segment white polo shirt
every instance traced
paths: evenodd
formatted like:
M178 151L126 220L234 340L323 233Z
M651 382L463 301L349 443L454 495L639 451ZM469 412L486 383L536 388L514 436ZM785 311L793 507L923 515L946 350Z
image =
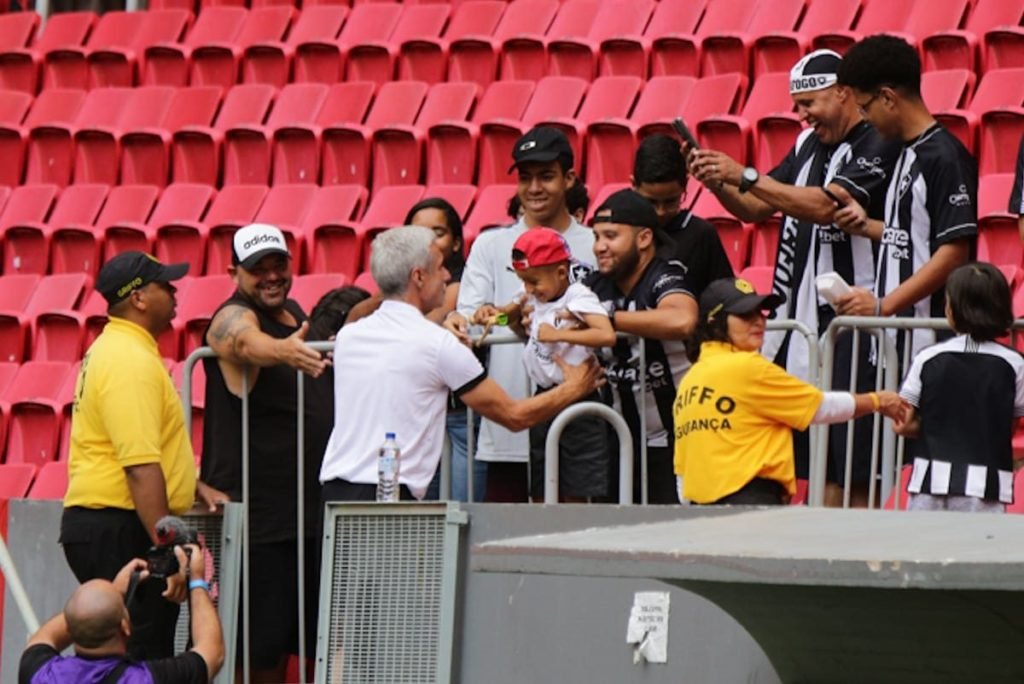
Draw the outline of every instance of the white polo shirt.
M388 432L394 432L400 449L400 479L418 499L423 497L438 465L443 445L448 392L460 393L473 388L486 377L486 372L471 351L446 330L426 319L418 309L404 302L386 299L374 314L342 328L335 342L334 355L335 412L333 429L326 449L320 474L321 483L336 479L355 483L376 484L378 451Z

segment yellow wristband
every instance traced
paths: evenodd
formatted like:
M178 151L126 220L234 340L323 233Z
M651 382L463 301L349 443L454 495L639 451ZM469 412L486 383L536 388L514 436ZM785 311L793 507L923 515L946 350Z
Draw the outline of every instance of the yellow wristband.
M881 406L880 398L876 392L870 392L869 396L872 402L873 409L874 413L880 410Z

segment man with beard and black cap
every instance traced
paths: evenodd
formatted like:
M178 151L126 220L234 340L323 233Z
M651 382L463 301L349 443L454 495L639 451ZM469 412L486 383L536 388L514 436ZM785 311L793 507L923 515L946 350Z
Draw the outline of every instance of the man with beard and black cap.
M287 654L296 652L298 627L297 584L297 535L306 535L307 633L314 634L318 573L316 536L320 519L319 467L333 419L329 407L310 399L317 395L312 379L303 383L306 394L305 513L301 521L296 510L297 370L318 379L329 362L304 342L310 325L300 305L288 297L292 282L292 260L283 234L275 225L251 224L239 229L233 237L233 260L227 271L237 285L235 293L216 310L204 339L217 356L203 359L206 383L202 477L237 501L242 500L241 400L243 372L248 378L251 483L249 509L251 604L242 608L252 627L250 658L254 682L283 681Z
M498 313L497 306L508 302L520 292L521 282L512 269L511 257L513 244L520 235L531 228L547 227L559 232L565 239L574 258L571 275L574 281L590 272L593 261L594 232L579 223L567 210L566 194L576 181L573 151L564 133L553 127L540 126L532 129L519 139L513 148L513 171L517 172L517 195L524 211L520 219L509 227L485 231L474 241L463 272L456 309L444 321L444 326L466 342L469 323L484 323L485 319ZM490 499L525 501L528 481L525 465L530 457L527 433L513 433L492 421L482 420L475 457L488 462L488 490L499 495ZM516 343L490 347L488 369L489 374L514 400L529 397L529 382L522 364L522 347Z
M672 407L678 383L689 366L684 339L692 333L697 319L697 303L687 284L681 267L655 255L654 233L660 222L652 204L633 191L626 188L613 194L597 210L593 219L595 239L594 250L599 269L586 282L608 311L616 331L636 335L634 339L618 339L614 348L605 351L606 375L613 391L615 408L624 416L634 438L634 500L640 501L641 481L641 403L646 421L647 473L648 503L665 504L678 503L672 457ZM641 343L646 355L646 368L639 368ZM617 482L617 474L611 473L613 482Z
M745 167L721 152L710 150L690 151L690 173L712 190L726 209L745 222L759 223L778 211L784 214L775 263L772 291L787 298L777 315L802 322L814 332L822 335L836 312L816 291L815 277L834 271L853 287L874 288L875 250L869 235L853 230L847 232L834 225L836 211L853 202L864 207L870 216L882 216L886 189L900 147L883 140L872 126L864 120L849 89L836 83L842 57L829 50L817 50L802 58L790 72L790 92L801 120L807 125L782 163L765 175L752 166ZM807 341L802 335L786 331L768 331L762 353L801 379L814 381L817 369L809 368ZM805 432L796 439L798 477L807 477L809 444ZM848 385L850 356L844 348L837 351L836 387ZM842 426L830 432L837 449L845 449L845 432ZM844 482L843 469L835 458L829 480ZM867 461L854 469L854 481L867 481ZM872 382L872 374L863 370L859 377L865 383ZM870 433L858 438L858 454L862 438L870 449ZM870 430L870 420L865 420L857 431Z

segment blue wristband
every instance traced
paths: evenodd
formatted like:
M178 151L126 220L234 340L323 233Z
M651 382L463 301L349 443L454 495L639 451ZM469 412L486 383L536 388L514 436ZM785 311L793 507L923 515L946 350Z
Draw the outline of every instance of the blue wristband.
M196 579L191 581L190 580L188 587L190 591L199 588L203 589L209 593L210 589L209 583L204 580L200 579Z

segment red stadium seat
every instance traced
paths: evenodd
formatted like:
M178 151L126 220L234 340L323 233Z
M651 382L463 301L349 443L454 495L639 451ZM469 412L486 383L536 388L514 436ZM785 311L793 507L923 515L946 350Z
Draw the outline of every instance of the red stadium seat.
M1014 472L1014 501L1006 507L1006 513L1024 513L1024 469L1019 469Z
M272 41L258 42L248 46L245 51L242 64L242 81L246 83L263 83L280 88L289 82L291 75L291 68L297 52L303 45L324 42L332 42L336 39L349 12L349 8L342 5L321 5L304 8L285 41ZM307 80L295 78L300 81Z
M5 46L0 54L0 88L18 90L34 94L38 89L40 81L40 67L45 54L60 48L82 46L96 22L96 14L92 12L61 12L49 17L42 32L36 41L29 47L17 46L17 42ZM38 18L34 18L33 23L38 24ZM13 16L5 13L5 17Z
M696 133L703 146L724 152L742 164L747 164L755 150L754 132L756 123L766 117L777 117L791 122L798 132L800 126L799 121L793 112L794 104L789 92L789 74L781 73L765 73L754 82L750 95L740 115L720 114L705 118L696 124Z
M450 9L446 4L403 4L401 15L392 32L387 38L372 41L364 40L349 45L346 70L347 80L366 80L381 84L394 80L399 51L403 44L423 38L429 40L439 38L447 22Z
M36 98L21 126L0 122L0 150L6 163L1 166L0 177L4 184L13 186L22 183L29 137L37 128L43 138L52 131L55 138L58 131L65 131L76 118L85 100L85 92L80 90L69 90L51 89L45 91ZM51 158L47 154L47 148L35 146L33 152L44 156L36 163L49 163ZM65 152L64 147L55 144L55 148Z
M754 288L756 292L761 293L771 292L772 288L774 268L770 266L758 266L752 265L745 268L739 273L739 277L748 281Z
M919 48L922 37L943 31L960 29L964 24L974 0L932 0L927 3L916 3L899 35L912 45Z
M367 200L367 190L361 185L331 185L320 188L306 217L303 231L306 249L303 259L303 270L308 273L322 273L339 272L352 279L357 274L361 257L355 224L362 213Z
M172 178L178 182L195 182L216 185L220 177L220 158L225 132L233 128L249 125L262 125L276 93L272 87L264 84L244 84L232 88L228 93L212 127L199 125L184 126L173 133L172 162Z
M79 311L83 319L84 335L82 349L87 349L102 331L108 321L107 310L107 302L98 291L94 290L86 298L84 304L80 307Z
M999 25L988 29L984 34L982 49L982 66L986 72L995 69L1024 67L1024 58L1022 54L1024 50L1024 31L1018 21L1012 24ZM1017 5L1017 0L1011 0L1012 4Z
M232 295L236 288L234 280L230 276L225 275L209 275L199 278L194 278L182 297L178 301L177 315L172 324L174 329L181 337L181 358L184 358L198 347L204 346L203 339L211 318L218 307Z
M998 51L1004 38L1013 40L1024 17L1024 0L976 0L963 29L947 29L920 36L923 55L923 66L926 71L941 69L963 69L984 73L985 66L981 61L981 41L993 30L993 47ZM998 54L993 61L997 62L1002 55ZM1006 64L1005 66L1022 66L1019 64Z
M27 495L32 482L35 477L37 469L35 465L27 463L6 463L0 465L0 499L23 498Z
M315 123L330 94L330 88L324 84L306 83L286 86L272 112L266 128L273 137L271 168L273 184L290 183L316 183L319 178L321 162L321 146ZM282 100L293 90L300 90L292 99L293 112L289 114Z
M755 79L764 73L777 72L788 72L799 59L810 50L811 42L814 36L851 30L861 6L861 0L829 0L822 2L811 0L797 30L771 30L755 37L752 55L752 74Z
M751 234L750 261L750 266L767 266L774 269L781 226L781 219L778 214L755 225Z
M725 209L712 192L701 192L691 210L696 215L712 223L717 231L734 271L739 273L747 266L752 229L741 222Z
M203 423L205 408L205 397L206 377L203 363L199 362L192 366L191 389L191 443L196 460L197 468L202 453ZM177 388L181 390L185 361L179 361L172 369L172 377Z
M508 214L508 207L510 199L517 194L517 186L513 184L495 184L481 189L475 205L465 222L463 231L467 254L473 242L480 233L489 228L500 226L507 226L515 223L515 219L510 218Z
M275 139L290 128L308 129L314 122L326 97L328 88L325 84L304 83L288 85L282 89L275 102L265 123L255 122L240 123L225 130L223 151L224 157L223 179L225 185L236 184L266 184L270 179L272 148ZM295 150L291 156L285 155L280 159L283 167L280 174L275 173L275 179L282 183L293 179L289 176L304 177L308 183L315 181L319 158L315 144L306 150Z
M345 62L350 46L364 42L386 42L393 32L401 14L402 6L394 3L365 3L354 6L336 39L309 39L296 45L294 64L295 82L320 82L330 84L345 80Z
M383 188L372 198L367 210L358 227L363 249L363 264L369 269L373 238L380 233L390 228L401 225L408 209L423 198L425 189L422 185L402 185Z
M542 37L550 26L560 6L558 0L519 0L508 4L492 34L481 33L452 40L449 49L448 81L472 81L484 87L490 85L497 74L504 44L509 41L514 42L520 36ZM511 75L505 74L503 78L510 81Z
M1017 144L1024 129L1021 109L1024 104L1024 69L1001 69L986 73L981 80L968 108L933 112L936 118L961 140L972 153L978 152L980 174L1012 172L1015 164ZM978 132L980 126L981 130L980 142Z
M81 184L67 187L62 191L52 212L44 221L21 221L7 226L4 233L6 264L18 264L17 268L8 269L8 272L15 272L45 274L50 270L52 237L55 230L69 226L76 227L91 226L99 214L107 197L109 186L105 184ZM41 193L37 200L41 203L45 202L46 193Z
M117 52L123 52L132 47L132 43L139 34L146 20L146 14L141 12L111 11L100 16L85 45L66 45L48 51L44 54L43 71L43 87L82 88L89 88L89 66L86 55L94 51L110 54ZM129 87L133 84L130 78L126 83L116 84Z
M79 127L74 134L74 179L76 183L88 182L116 184L119 178L120 142L124 130L153 129L159 126L176 91L172 88L165 86L150 86L131 89L123 110L112 113L112 118L103 121L99 120L90 125ZM115 94L120 102L120 89L111 93L112 99Z
M654 76L647 82L630 117L597 121L589 126L586 139L587 181L594 188L610 183L628 182L632 172L633 158L638 141L638 132L642 123L657 121L669 121L685 114L685 105L696 84L696 79L691 77L665 76Z
M701 43L706 37L722 33L732 33L745 31L753 18L759 4L756 0L714 0L708 3L707 8L696 30L692 33L681 33L677 28L675 33L655 41L652 47L651 68L651 76L665 75L699 76L701 67Z
M30 361L23 364L2 399L10 405L10 418L8 426L7 455L6 463L28 463L39 466L56 459L62 406L58 405L57 396L64 384L71 368L70 364L63 362Z
M144 53L143 70L140 81L143 85L161 85L184 86L188 84L192 58L195 50L208 45L235 45L249 12L243 7L215 6L205 8L199 16L183 41L159 43L146 48Z
M310 314L320 298L332 290L347 284L347 279L342 273L324 273L316 274L299 275L294 277L289 297L297 301L306 313Z
M154 249L158 258L165 263L186 262L190 263L190 273L196 276L203 274L210 226L232 226L236 228L250 223L264 200L268 189L264 186L253 186L237 185L224 188L213 201L204 217L200 220L183 217L168 221L156 226L156 239Z
M950 69L946 70L922 72L921 90L922 96L930 111L941 111L960 108L964 107L967 103L975 85L975 77L973 73L965 69Z
M208 275L224 275L231 262L231 237L241 226L255 222L269 191L266 186L255 185L226 186L217 196L204 220L206 235L203 241L206 247L206 263L203 272ZM195 270L196 276L200 272Z
M899 485L893 489L883 507L884 510L906 510L908 505L909 497L908 488L912 471L912 465L904 465L901 471Z
M1017 266L1024 266L1024 251L1018 228L1018 215L1007 211L1008 199L1012 192L1014 177L1012 173L983 175L979 181L978 200L978 260Z
M502 47L500 67L501 78L507 80L540 80L549 74L547 46L550 40L572 36L586 36L593 23L600 6L600 0L574 0L560 5L553 21L542 36L539 32L514 35L505 40Z
M645 28L657 3L650 0L606 0L600 4L588 32L584 35L552 35L547 47L549 58L549 73L564 76L573 76L591 81L597 74L599 58L603 43L620 35L640 35Z
M296 13L292 6L266 6L250 10L245 22L235 38L230 43L209 43L195 45L191 55L190 82L194 85L214 85L229 88L239 80L241 58L247 48L252 45L273 41L280 42L287 33Z
M659 42L659 59L664 59L671 53L675 44L673 40L676 36L692 34L699 22L707 4L706 0L663 0L657 2L647 26L640 31L630 32L619 30L612 36L602 41L598 72L604 75L629 75L647 79L653 44Z
M142 55L148 46L181 40L192 21L192 11L185 9L153 9L143 13L130 12L129 14L141 14L143 18L137 30L128 30L122 35L117 35L104 46L96 46L92 37L86 54L89 87L132 86L139 80L137 57ZM112 14L108 13L101 18L101 22Z
M38 13L32 12L5 12L0 15L0 50L17 49L29 47L35 37L40 23L40 17ZM0 65L4 61L0 57ZM2 67L0 67L0 73L2 73Z
M103 244L105 261L122 252L134 250L153 253L159 228L182 221L193 222L199 221L209 206L215 191L211 186L200 184L176 183L164 189L156 205L148 219L142 221L121 219L104 226ZM162 254L157 253L158 258L162 258Z
M157 127L137 127L131 122L123 124L120 138L121 160L121 182L163 186L167 184L171 167L171 147L172 137L175 132L186 127L209 127L213 121L221 101L221 88L213 86L201 87L188 87L176 89Z
M424 198L439 197L449 202L453 207L458 215L464 220L477 196L476 186L468 184L438 184L428 186L424 194Z
M64 302L42 308L35 316L32 337L32 355L34 360L75 362L81 359L85 347L86 319L101 313L105 322L106 303L98 291L94 290L84 297L81 306L63 306ZM56 277L67 278L76 274L70 274Z
M24 162L25 141L21 125L33 103L32 95L16 91L0 91L0 155L6 162L0 169L0 184L7 186L17 186L21 181Z
M479 161L478 185L483 186L498 182L510 181L509 167L512 162L511 152L515 141L531 128L541 122L561 118L573 118L578 110L589 85L587 81L573 77L550 76L539 81L531 99L519 121L503 118L483 122L480 127Z
M387 83L381 87L364 124L342 122L327 124L323 130L322 184L368 184L369 178L371 145L373 130L388 125L412 125L426 96L429 86L425 83L413 81L396 81Z
M631 183L608 183L601 186L593 196L587 216L585 218L587 224L591 225L598 206L599 208L609 196L620 190L631 188Z
M41 249L38 244L33 244L31 239L38 226L44 225L57 196L58 188L52 185L33 185L15 187L0 216L0 232L4 249L3 273L7 274L28 273L44 274L48 267L49 256L44 244ZM25 237L29 240L25 254L19 252L17 238L20 226L30 226Z
M0 353L13 360L22 360L30 355L35 360L77 360L74 358L49 358L49 348L39 349L32 343L36 340L37 320L40 315L51 310L70 310L77 306L83 297L88 280L84 273L44 276L33 291L30 299L22 311L0 311Z
M373 153L372 162L373 176L372 187L374 191L387 185L410 184L419 184L422 180L427 132L434 126L450 120L461 121L467 119L475 104L479 89L476 84L467 82L434 84L431 88L413 125L387 125L377 128L373 134Z
M428 184L441 183L472 183L476 176L479 135L479 125L483 122L503 118L520 120L529 103L535 87L535 83L528 81L495 81L488 86L476 107L469 121L443 121L428 129L427 168L426 179Z
M77 224L64 223L52 226L51 249L51 269L53 273L83 273L92 274L98 271L101 264L102 239L109 227L122 222L139 223L146 222L156 202L159 192L158 187L146 185L120 185L112 188L100 213L93 222Z
M379 292L379 288L376 283L371 273L367 271L359 274L354 283L355 286L359 287L367 292L371 295L375 295Z
M434 84L445 80L448 69L450 55L458 55L462 57L457 68L454 56L452 58L452 81L475 81L485 86L493 76L494 67L492 62L489 78L481 80L472 77L471 73L461 69L469 52L466 48L474 41L481 40L489 42L503 14L510 5L503 0L470 0L455 7L450 21L441 39L421 36L405 40L399 47L398 80L418 80ZM449 45L459 45L458 51L450 53Z
M836 30L818 34L813 38L812 45L813 49L831 49L841 54L845 53L854 43L862 38L873 34L899 32L905 27L915 5L914 0L863 0L863 8L853 30Z
M66 460L57 462L49 462L42 465L31 489L28 494L28 499L43 500L62 500L67 490L68 481L67 464Z
M746 26L709 33L702 31L703 37L701 43L701 74L705 76L729 73L737 73L743 76L745 84L751 69L751 54L756 38L766 34L779 31L789 31L795 29L805 9L806 0L776 0L772 3L760 2Z
M566 135L574 151L577 172L586 177L587 167L585 137L588 127L595 122L608 119L621 119L627 117L633 106L643 85L642 81L634 76L604 76L598 78L592 83L580 108L575 116L554 118L539 122L540 125L549 125L561 129Z

